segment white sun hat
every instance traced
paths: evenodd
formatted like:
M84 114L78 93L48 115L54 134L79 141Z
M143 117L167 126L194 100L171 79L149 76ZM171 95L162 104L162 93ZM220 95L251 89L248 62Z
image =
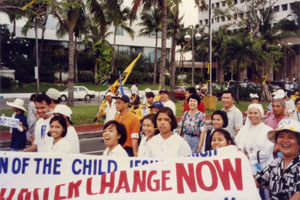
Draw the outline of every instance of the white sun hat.
M50 97L51 99L58 100L60 97L60 93L57 89L53 88L49 88L46 93L46 95Z
M273 131L268 132L268 139L274 143L275 143L275 137L277 133L285 130L297 133L298 134L300 134L300 123L292 119L284 119L279 122L278 127L276 130L271 130Z
M72 111L68 106L60 104L57 104L52 113L58 113L66 116L70 118L71 118Z
M22 110L26 112L26 109L24 107L24 100L18 98L13 101L15 102L6 102L7 105L13 107L15 107Z

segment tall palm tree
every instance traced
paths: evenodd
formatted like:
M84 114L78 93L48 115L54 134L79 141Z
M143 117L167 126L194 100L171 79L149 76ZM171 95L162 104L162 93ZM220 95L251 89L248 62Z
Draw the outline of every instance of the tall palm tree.
M136 16L137 11L139 7L143 6L144 11L145 10L150 9L152 5L157 5L160 7L161 13L161 28L162 34L161 45L161 49L160 68L160 80L159 80L161 88L165 88L165 81L166 61L166 50L167 30L167 20L168 14L167 16L168 7L167 0L131 0L133 1L132 14L132 18L133 20Z
M140 29L140 35L144 35L147 36L152 33L154 32L155 34L155 46L154 61L153 80L153 85L156 85L157 64L157 50L158 38L158 34L161 29L160 20L160 12L158 7L154 5L150 12L143 12L141 16L142 23L141 21L138 25L143 27L144 28Z
M108 7L105 11L105 16L107 23L111 24L114 28L113 35L114 35L114 39L113 46L114 50L112 55L111 68L111 72L113 73L115 68L115 64L116 46L116 41L117 29L120 28L126 32L128 33L132 40L134 37L134 31L127 22L130 18L130 9L127 7L126 7L122 9L122 1L119 1L117 5L116 3L113 8L114 9L108 9Z
M81 9L85 10L84 9L84 5L83 1L73 0L62 0L58 2L54 0L52 0L51 3L52 8L54 16L58 19L59 23L59 24L63 25L68 28L68 34L69 38L68 47L69 47L68 52L69 67L68 86L68 98L67 105L69 106L73 106L74 102L73 101L73 97L74 75L74 54L75 50L74 41L74 32L76 25L77 22L80 17L81 12L82 13Z

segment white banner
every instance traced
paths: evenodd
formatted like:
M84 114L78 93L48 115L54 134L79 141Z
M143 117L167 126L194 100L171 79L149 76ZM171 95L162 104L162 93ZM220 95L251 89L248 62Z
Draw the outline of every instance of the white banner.
M180 158L167 158L159 161L155 159L113 158L85 155L69 155L38 153L0 152L0 173L1 177L0 186L0 199L112 199L176 199L186 199L191 200L196 199L231 200L260 199L256 188L249 164L248 159L234 147L229 147L221 151L207 152L196 157Z
M19 119L8 117L4 116L0 116L0 124L1 126L5 126L13 128L18 128L19 126Z

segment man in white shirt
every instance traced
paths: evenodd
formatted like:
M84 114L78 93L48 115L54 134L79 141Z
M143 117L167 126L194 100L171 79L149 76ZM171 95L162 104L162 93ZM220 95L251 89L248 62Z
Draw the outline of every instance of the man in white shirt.
M113 94L110 92L109 92L105 95L106 103L105 114L105 118L104 123L109 122L107 121L113 120L115 119L116 111L117 113L116 109L115 100L111 97L113 97Z
M131 95L136 94L134 95L138 95L138 90L137 83L136 83L132 85L131 90Z
M164 107L168 107L172 109L174 115L176 116L176 107L174 103L174 102L169 99L169 94L167 89L163 89L159 91L160 99L161 102L163 103Z
M40 152L44 152L48 151L50 147L53 142L53 138L52 137L47 135L49 131L50 123L49 124L51 117L52 119L52 113L50 113L51 109L51 99L45 94L40 94L35 98L34 102L36 110L37 115L39 116L39 120L37 120L34 134L35 136L33 145L23 150L25 152L32 152L36 151Z
M230 133L233 139L238 133L238 132L243 125L243 115L241 111L234 105L235 99L235 98L232 92L230 91L224 91L221 98L221 101L223 105L223 109L221 109L227 113L228 121L228 125L226 128Z

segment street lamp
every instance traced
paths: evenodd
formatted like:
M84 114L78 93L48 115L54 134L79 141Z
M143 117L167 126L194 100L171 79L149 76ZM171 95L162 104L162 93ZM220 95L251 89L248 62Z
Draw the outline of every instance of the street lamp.
M187 41L187 42L191 40L193 41L191 41L192 49L192 86L194 86L194 77L195 61L195 57L194 42L194 37L196 40L200 40L201 36L201 34L200 33L196 33L194 36L194 26L192 26L192 32L191 36L192 35L191 37L189 34L186 34L184 37L185 41Z

